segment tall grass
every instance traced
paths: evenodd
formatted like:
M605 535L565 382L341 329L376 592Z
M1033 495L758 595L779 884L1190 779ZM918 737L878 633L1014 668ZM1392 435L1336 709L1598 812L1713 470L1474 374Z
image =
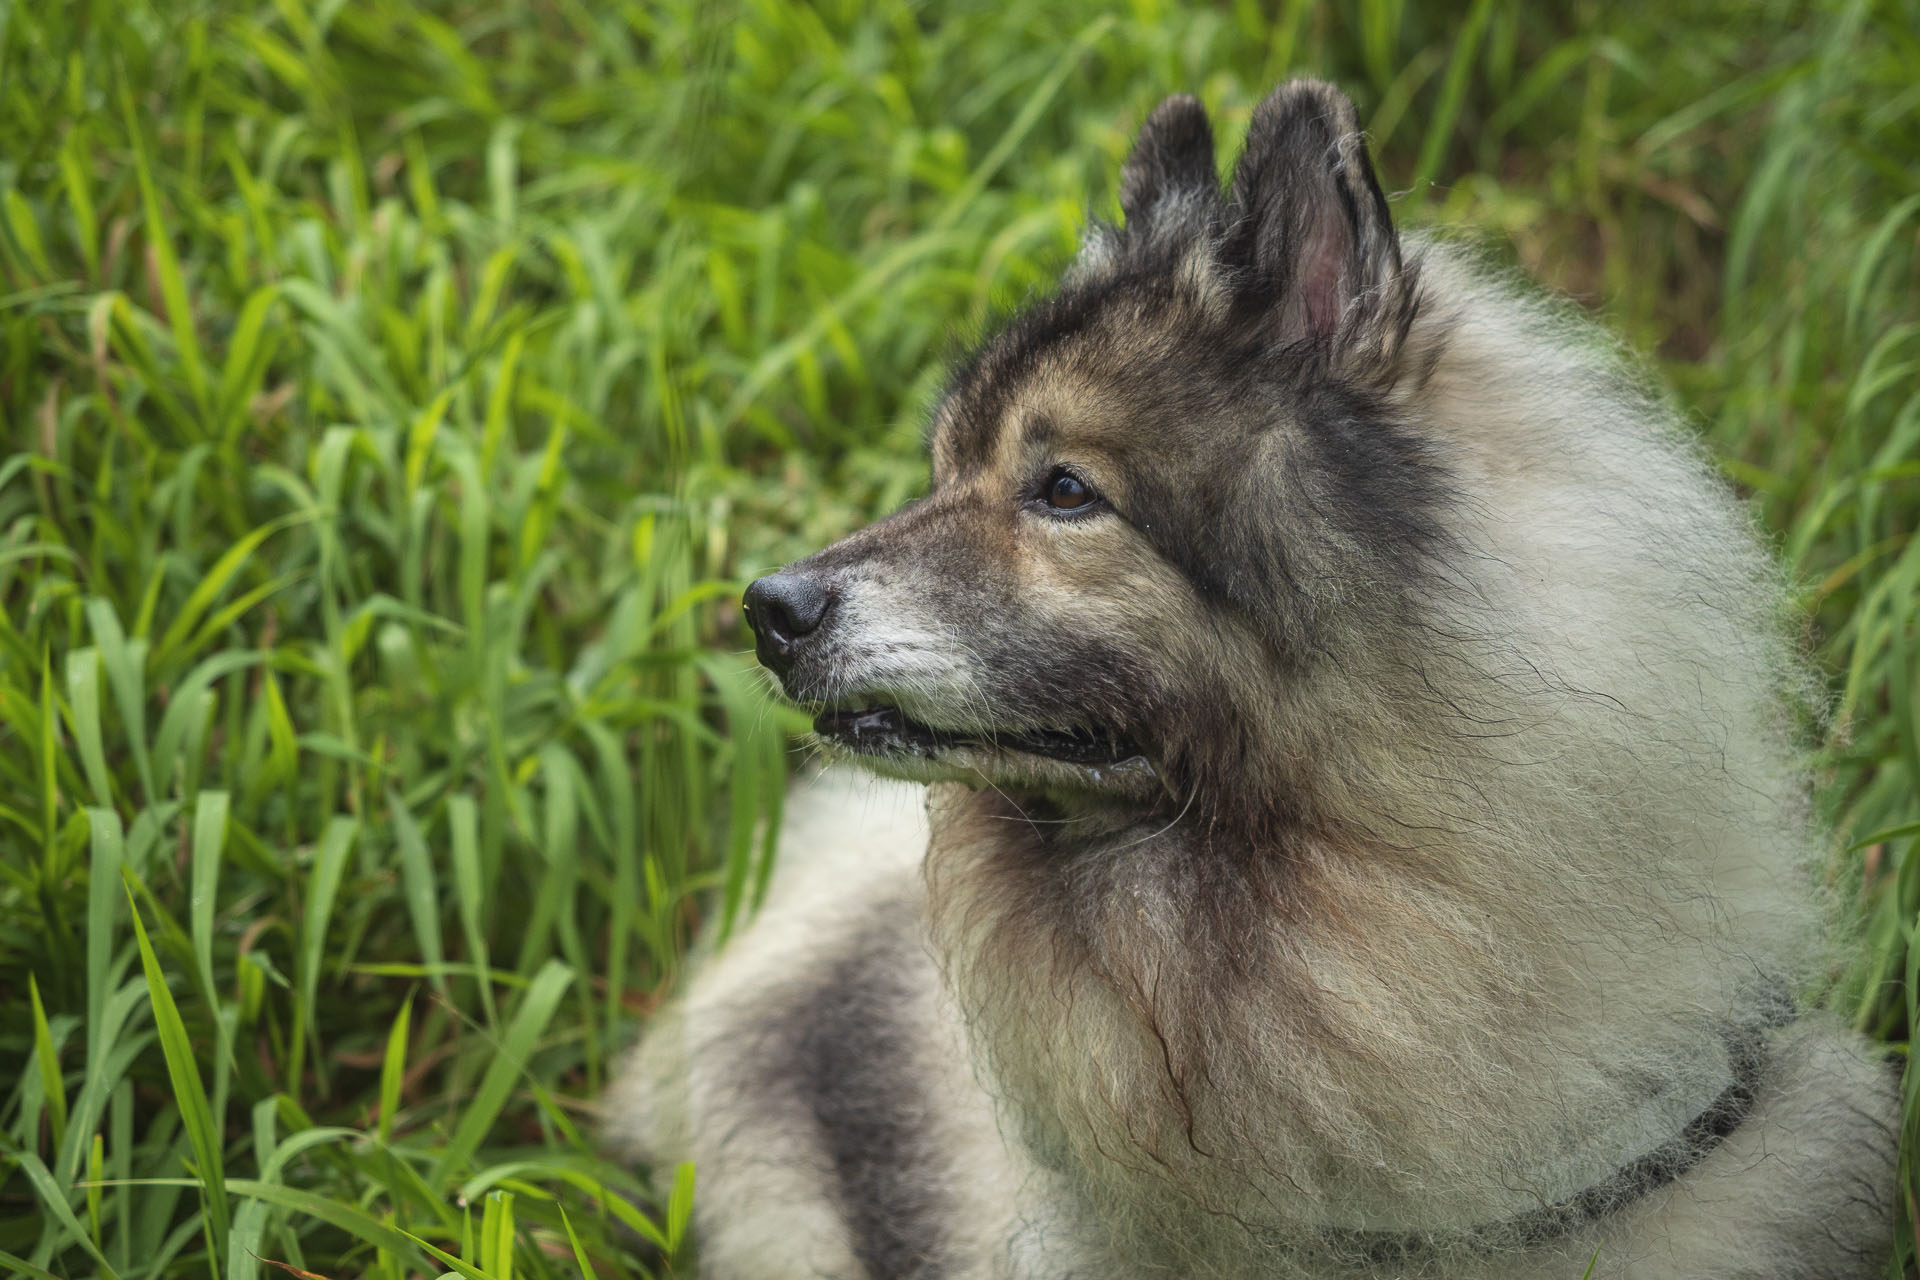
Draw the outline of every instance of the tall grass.
M912 495L922 417L956 337L1050 279L1088 210L1111 211L1114 170L1143 112L1166 91L1200 91L1232 146L1264 88L1299 70L1337 78L1358 97L1402 219L1467 226L1655 352L1733 478L1750 492L1800 583L1838 714L1819 761L1837 836L1832 875L1863 933L1830 998L1900 1048L1918 1018L1909 938L1920 907L1919 308L1920 5L1881 3L1610 5L1569 17L1520 0L1215 7L875 3L298 0L0 6L0 888L0 1265L33 1277L309 1274L610 1275L674 1267L698 1171L665 1172L661 1198L594 1150L592 1101L614 1055L662 995L695 923L726 928L758 894L794 723L751 680L735 600L743 579Z

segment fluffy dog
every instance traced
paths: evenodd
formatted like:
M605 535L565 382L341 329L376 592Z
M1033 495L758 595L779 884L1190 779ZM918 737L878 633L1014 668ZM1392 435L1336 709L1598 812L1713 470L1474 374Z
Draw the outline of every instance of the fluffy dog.
M1347 99L1326 85L1295 81L1260 104L1228 190L1220 190L1208 118L1192 97L1169 98L1148 119L1121 179L1122 225L1095 227L1057 294L1018 315L958 371L934 418L928 497L751 587L745 600L761 654L834 752L926 790L827 776L798 795L774 898L657 1022L610 1100L616 1136L641 1160L698 1162L701 1272L721 1277L1216 1276L1843 1278L1878 1274L1889 1239L1897 1108L1892 1072L1832 1019L1794 1006L1826 947L1809 865L1819 848L1792 742L1808 684L1784 635L1782 586L1747 518L1658 396L1578 317L1393 224Z

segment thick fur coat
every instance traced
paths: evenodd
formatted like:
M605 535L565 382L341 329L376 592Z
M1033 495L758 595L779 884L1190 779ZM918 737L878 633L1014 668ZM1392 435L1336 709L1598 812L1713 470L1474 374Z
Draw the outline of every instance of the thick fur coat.
M1896 1114L1892 1071L1830 1018L1794 1006L1827 950L1810 867L1820 848L1793 739L1808 702L1775 571L1746 516L1661 400L1585 321L1444 245L1395 230L1346 99L1327 86L1296 81L1259 106L1228 191L1220 190L1206 115L1192 98L1171 98L1149 118L1121 180L1122 225L1095 228L1058 294L1021 313L960 370L933 423L929 497L758 584L746 598L762 653L834 751L917 787L828 773L797 795L774 896L749 929L702 963L609 1097L612 1134L642 1161L696 1160L701 1272L712 1276L1287 1276L1828 1278L1878 1275L1889 1239Z

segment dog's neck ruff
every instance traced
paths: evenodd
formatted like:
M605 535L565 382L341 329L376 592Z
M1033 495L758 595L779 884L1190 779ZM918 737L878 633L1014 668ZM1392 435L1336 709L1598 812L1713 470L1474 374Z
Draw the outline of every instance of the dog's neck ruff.
M1410 1264L1429 1254L1523 1249L1539 1246L1621 1210L1683 1177L1716 1150L1751 1114L1767 1062L1766 1039L1768 1031L1790 1024L1797 1015L1790 1001L1764 1012L1763 1020L1726 1036L1734 1080L1673 1138L1615 1171L1612 1175L1564 1199L1507 1218L1454 1231L1416 1232L1331 1227L1318 1233L1319 1251L1340 1261L1371 1266Z

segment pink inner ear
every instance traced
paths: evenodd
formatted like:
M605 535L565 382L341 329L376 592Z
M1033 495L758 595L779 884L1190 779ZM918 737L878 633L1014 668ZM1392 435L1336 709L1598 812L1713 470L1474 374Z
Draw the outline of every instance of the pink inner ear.
M1343 268L1348 255L1343 230L1334 219L1321 218L1300 247L1295 284L1308 333L1316 337L1329 337L1336 333L1342 320L1346 301L1343 285Z

